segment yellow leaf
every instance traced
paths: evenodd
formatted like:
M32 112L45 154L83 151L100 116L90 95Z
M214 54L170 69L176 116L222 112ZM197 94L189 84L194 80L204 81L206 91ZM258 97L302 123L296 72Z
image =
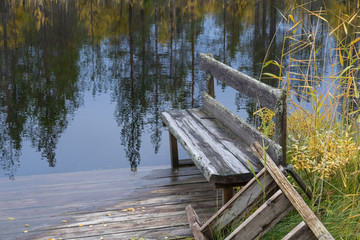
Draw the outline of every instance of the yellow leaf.
M344 22L343 25L346 36L348 33L347 28Z
M302 22L302 20L299 21L290 28L289 31L290 31L295 28L298 24Z
M357 83L353 77L354 92L355 94L356 99L357 98L359 98L359 92L357 87Z
M295 22L293 16L290 14L289 17L292 21L294 24Z
M106 214L106 216L111 216L111 214Z
M83 227L85 225L80 224L79 227Z
M350 46L359 41L360 39L360 37L358 37L358 38L352 41L349 45Z
M25 227L29 227L29 224L25 224Z
M16 218L10 217L9 216L8 220L14 220Z
M339 59L342 66L343 66L343 60L341 52L341 50L339 47Z
M67 223L67 220L62 220L62 223Z
M24 233L27 233L29 231L25 230Z

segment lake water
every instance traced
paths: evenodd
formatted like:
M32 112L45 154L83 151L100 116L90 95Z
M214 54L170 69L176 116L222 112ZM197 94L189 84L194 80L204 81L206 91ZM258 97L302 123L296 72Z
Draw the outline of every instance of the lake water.
M197 107L201 105L200 97L205 88L205 76L198 66L198 53L212 53L215 58L253 77L258 78L266 53L269 59L274 59L282 47L283 24L280 12L289 7L282 1L263 1L159 0L147 1L77 0L1 1L0 50L0 177L14 178L27 175L105 169L126 168L133 172L144 166L170 165L168 134L160 119L161 112L171 109ZM233 111L252 122L255 104L217 81L215 91L217 99ZM186 152L180 151L180 158L187 158ZM272 85L277 86L277 82L266 81ZM277 28L279 34L272 39ZM273 39L273 45L268 47Z

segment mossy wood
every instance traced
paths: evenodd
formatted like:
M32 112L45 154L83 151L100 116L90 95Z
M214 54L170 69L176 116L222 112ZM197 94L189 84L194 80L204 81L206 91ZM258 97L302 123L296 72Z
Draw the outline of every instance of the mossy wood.
M195 164L200 170L208 181L214 183L216 187L223 188L223 201L225 202L232 197L232 187L238 185L245 185L253 176L253 171L256 173L261 170L261 165L259 161L252 152L250 146L255 141L264 142L269 149L269 153L278 165L285 163L284 150L281 145L284 141L279 139L285 138L286 120L281 124L277 124L277 130L284 126L284 129L275 131L277 135L276 142L266 137L257 130L214 99L214 77L223 81L243 94L247 95L261 104L275 111L277 115L276 119L286 119L286 109L285 105L286 95L285 91L268 86L225 65L213 59L211 54L200 54L200 66L206 72L207 86L208 93L203 93L203 107L199 109L173 110L162 113L162 119L164 124L169 127L170 137L171 158L173 167L178 166L178 157L176 140L181 144L188 153Z

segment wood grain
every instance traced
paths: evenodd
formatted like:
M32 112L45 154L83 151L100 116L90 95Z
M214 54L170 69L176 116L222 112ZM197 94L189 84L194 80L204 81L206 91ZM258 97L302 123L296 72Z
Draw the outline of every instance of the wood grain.
M287 117L287 94L285 89L280 89L274 88L240 72L216 60L210 54L200 54L200 68L207 73L207 76L210 75L225 83L251 99L256 103L260 104L261 107L266 107L275 112L275 140L282 148L282 156L285 156L280 160L282 165L284 165L286 161L285 155L286 157ZM208 90L209 95L214 97L213 91ZM275 156L272 156L275 161Z
M168 166L164 167L139 168L139 173L132 173L129 169L123 170L113 170L44 175L25 177L18 177L14 182L7 179L0 179L0 188L3 192L0 196L0 239L10 240L15 239L100 239L128 239L134 237L150 239L169 238L182 238L191 236L185 211L185 207L191 203L193 207L197 209L199 217L207 220L217 209L218 202L221 202L221 196L203 176L195 166L173 169ZM135 210L122 211L131 208ZM13 216L14 220L7 219ZM32 188L26 192L27 187ZM30 227L24 227L27 223ZM66 224L61 222L67 220Z
M255 178L253 178L228 202L215 214L204 224L201 228L202 233L207 236L210 237L213 232L219 231L227 227L231 223L236 220L242 218L251 211L251 209L262 201L264 197L263 193L264 195L263 188L267 194L277 188L277 186L275 182L269 174L264 169L258 173L256 177L261 184L261 187Z
M191 204L186 207L186 211L190 228L195 239L196 240L206 240L207 238L201 233L200 228L201 224L196 213L192 207L191 208Z
M204 175L207 180L213 183L226 184L241 183L249 181L253 176L250 170L249 161L256 172L260 171L260 166L258 161L248 145L240 138L216 120L200 109L190 109L188 110L174 110L162 113L162 119L169 128L170 132L177 138L179 143L182 145L196 165Z
M265 84L238 71L218 61L211 57L206 54L200 54L200 68L207 73L230 86L236 90L243 93L252 99L256 102L260 102L261 105L268 108L272 110L276 109L279 99L283 98L283 95L287 95L286 94L285 90L272 88L272 87Z
M213 98L205 92L202 95L203 105L204 111L211 116L215 118L231 131L239 137L249 146L255 141L262 142L264 141L265 145L269 148L267 150L272 158L277 163L283 162L283 154L282 147L274 141L266 137L255 128L239 117L233 113L227 108Z
M257 239L261 237L286 215L293 207L289 200L287 198L280 189L276 193L259 208L238 227L226 238L226 240L235 239Z
M284 240L299 240L297 239L306 240L315 240L317 239L313 233L303 220L299 225L298 225L283 238L281 239Z
M264 151L259 143L255 142L252 146L253 150L262 162L267 170L271 175L277 184L304 220L307 225L318 239L334 239L331 235L321 222L315 215L299 194L292 186L290 183L275 164L266 152L264 156Z

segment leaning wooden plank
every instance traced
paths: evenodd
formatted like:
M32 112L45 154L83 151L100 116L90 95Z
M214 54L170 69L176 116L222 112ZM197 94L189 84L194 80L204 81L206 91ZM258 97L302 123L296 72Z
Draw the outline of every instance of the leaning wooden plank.
M276 193L259 208L237 228L226 238L226 240L235 239L257 239L261 237L286 215L293 207L289 200L287 198L280 189Z
M317 239L314 234L306 224L303 220L299 225L298 225L281 240L299 240L297 239L306 240L313 240Z
M256 102L260 102L261 105L270 109L274 111L277 106L278 100L283 98L284 95L286 95L286 91L281 89L276 89L263 83L240 72L212 58L205 54L200 54L200 68L207 73L211 75L217 79L223 82L251 98Z
M196 240L206 240L207 238L201 233L200 228L200 224L201 224L196 213L192 207L191 208L191 204L186 207L186 211L189 224L190 228L195 239Z
M253 127L251 126L220 103L208 94L203 91L202 97L204 110L210 115L214 117L237 135L241 137L249 146L255 141L262 142L264 139L266 147L269 147L269 154L275 161L278 165L282 161L283 157L283 152L281 146L275 142L265 136Z
M267 170L271 175L274 179L280 188L284 193L302 217L307 225L318 239L334 239L331 235L321 222L315 215L299 194L292 186L290 183L275 164L269 155L265 151L265 157L264 152L262 147L258 142L254 142L252 146L254 152L259 158L262 162Z
M256 178L252 178L243 188L214 215L200 228L203 234L210 238L214 232L218 232L225 228L229 224L233 222L234 220L243 218L249 211L263 199L264 194L263 190L264 188L266 194L274 190L277 186L275 182L270 175L266 171L264 167L257 175ZM259 186L258 180L262 184Z

